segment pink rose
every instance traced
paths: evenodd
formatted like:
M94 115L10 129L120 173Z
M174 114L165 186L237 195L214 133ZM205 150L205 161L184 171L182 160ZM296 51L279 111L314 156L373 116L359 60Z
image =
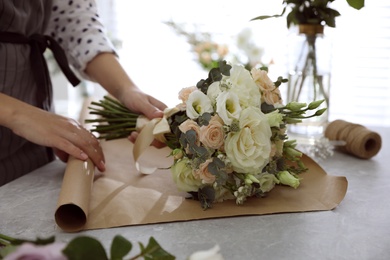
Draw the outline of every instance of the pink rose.
M266 90L262 91L262 102L265 102L270 105L281 104L282 102L281 96L280 92L278 88L274 88L273 90Z
M212 159L209 159L207 160L198 167L200 168L196 170L195 173L202 181L202 183L206 183L211 184L215 181L215 176L211 173L208 170L208 166L212 161Z
M217 115L216 115L211 118L211 119L208 125L200 127L200 141L207 147L214 149L218 149L222 147L224 143L224 139L225 135L223 129L223 122L221 118Z
M68 258L62 254L62 250L65 248L65 244L61 243L55 243L42 246L35 245L30 243L25 243L20 246L13 252L5 257L4 260L65 260Z
M197 90L197 87L195 86L191 86L193 87L189 87L181 89L179 93L179 96L178 96L180 100L182 100L183 103L187 103L185 102L187 101L190 94L191 93L196 90Z
M254 68L251 70L251 74L253 79L262 91L265 90L271 90L275 88L274 84L270 78L269 78L267 73L266 71Z

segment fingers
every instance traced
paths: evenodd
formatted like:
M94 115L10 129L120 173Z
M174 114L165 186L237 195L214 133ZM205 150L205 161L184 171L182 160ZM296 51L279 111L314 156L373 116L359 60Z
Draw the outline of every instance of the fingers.
M150 119L157 118L161 118L163 115L163 111L166 107L166 105L160 101L151 96L148 96L147 102L144 105L141 112L148 118Z
M65 142L64 144L69 151L64 150L78 159L83 160L90 158L97 168L101 171L105 171L105 160L103 152L99 142L94 135L92 135L89 131L82 127L77 127L74 132L70 133L72 135L67 137L68 143Z
M67 118L63 118L57 122L57 126L53 129L52 129L51 133L57 133L52 136L51 141L46 145L53 147L57 156L63 161L67 161L67 154L72 156L80 160L85 160L90 158L97 168L101 171L105 171L105 164L104 155L101 147L99 142L95 136L89 131L81 126L77 121Z
M151 145L157 148L162 148L166 146L167 145L163 143L155 139L154 139ZM135 142L138 137L139 133L137 132L132 132L130 136L128 138L132 143L136 143Z

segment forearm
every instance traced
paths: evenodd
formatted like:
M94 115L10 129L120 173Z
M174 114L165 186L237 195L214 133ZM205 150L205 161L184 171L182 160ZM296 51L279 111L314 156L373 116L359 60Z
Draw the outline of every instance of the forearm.
M112 53L102 53L98 55L88 63L85 72L90 77L98 83L109 92L113 96L120 100L125 96L127 91L133 88L137 88L137 87L125 71L119 62L116 56Z
M12 122L16 122L18 114L21 114L23 110L25 111L32 108L33 109L34 107L30 105L19 100L9 96L2 93L0 93L0 125L4 126L11 129L13 128L13 126Z

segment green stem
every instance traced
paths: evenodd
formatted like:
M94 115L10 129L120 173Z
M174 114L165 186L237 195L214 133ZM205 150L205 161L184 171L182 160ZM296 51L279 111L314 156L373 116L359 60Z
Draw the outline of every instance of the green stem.
M12 244L10 243L16 240L13 238L0 233L0 246L6 246Z

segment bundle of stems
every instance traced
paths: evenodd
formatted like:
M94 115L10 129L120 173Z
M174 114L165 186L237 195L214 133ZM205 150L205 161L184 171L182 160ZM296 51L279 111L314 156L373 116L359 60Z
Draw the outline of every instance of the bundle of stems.
M137 119L141 115L130 110L122 104L117 100L109 96L104 96L103 100L97 102L93 101L90 107L87 107L92 111L88 112L92 115L97 115L97 118L93 119L86 119L84 123L93 123L94 125L91 131L99 134L98 138L101 139L112 140L116 139L125 138L129 136L131 132L136 131Z

